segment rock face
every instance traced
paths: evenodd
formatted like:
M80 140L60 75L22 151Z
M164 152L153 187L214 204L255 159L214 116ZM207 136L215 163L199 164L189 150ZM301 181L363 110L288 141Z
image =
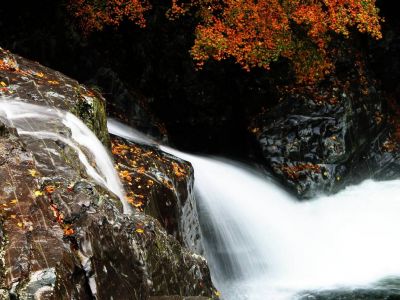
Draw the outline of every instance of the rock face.
M120 201L114 195L92 180L80 162L76 151L60 140L18 134L0 112L0 299L158 299L182 299L187 296L202 296L197 299L217 297L211 281L206 261L183 246L161 226L156 219L136 209L132 215L123 214ZM104 144L109 145L103 102L101 97L61 74L1 50L0 63L1 101L7 101L11 99L69 110L82 119L96 134ZM176 163L185 171L185 185L192 180L189 166L180 161ZM67 138L72 134L67 129L57 129L59 134ZM153 158L148 156L149 165ZM182 196L187 198L190 191ZM170 157L170 164L174 163Z
M200 228L193 190L193 168L189 163L164 152L153 146L134 143L118 137L112 137L112 152L115 158L118 171L128 196L128 200L132 205L157 219L168 232L184 245L198 253L203 253L203 246L200 237Z
M0 48L0 78L1 82L0 91L0 96L12 99L17 97L24 101L53 107L70 111L79 117L99 138L106 145L110 144L107 129L104 99L94 91L88 89L77 82L60 73L28 60L22 58Z
M251 129L260 145L266 164L272 172L280 178L284 185L289 186L299 197L308 198L322 192L328 193L336 191L344 185L370 177L379 177L390 169L392 176L399 175L394 133L396 127L390 118L381 94L375 89L376 83L367 69L362 57L350 50L345 53L338 53L337 62L337 72L318 85L304 85L279 87L280 103L269 111L264 111L255 118Z
M338 300L336 299L345 300L355 300L359 299L368 300L375 300L379 299L386 300L395 300L400 299L400 293L396 286L387 287L383 286L378 288L372 289L360 289L362 288L349 290L344 289L340 290L333 290L317 292L304 293L304 295L298 295L298 299L303 300Z

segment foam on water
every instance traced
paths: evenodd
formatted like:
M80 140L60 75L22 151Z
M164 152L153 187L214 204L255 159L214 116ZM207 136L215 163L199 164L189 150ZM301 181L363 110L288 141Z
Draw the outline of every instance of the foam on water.
M400 180L382 182L366 181L359 185L349 187L336 195L319 197L309 202L298 202L278 186L253 170L239 164L222 160L191 155L161 145L162 150L191 162L195 171L195 182L206 254L212 273L213 281L221 291L224 299L232 300L245 299L254 300L277 299L293 299L301 291L343 288L372 287L379 280L393 276L400 276L400 239L398 233L400 226ZM136 135L115 122L110 127L111 133L135 140Z
M195 183L206 254L212 273L213 280L225 299L231 300L292 299L304 290L319 290L339 288L373 287L376 282L384 278L400 276L400 239L397 234L400 227L400 180L377 182L368 180L357 186L352 186L333 196L322 196L307 202L298 202L278 186L248 167L229 161L191 155L160 145L161 149L191 162L195 171ZM68 145L75 150L88 175L96 182L109 189L121 199L126 213L130 212L121 183L106 149L91 131L77 118L68 112L21 102L0 99L0 119L17 129L21 136L27 135L35 138L56 140ZM111 133L146 144L155 144L143 135L112 120L108 125ZM93 158L97 164L94 168L90 162Z

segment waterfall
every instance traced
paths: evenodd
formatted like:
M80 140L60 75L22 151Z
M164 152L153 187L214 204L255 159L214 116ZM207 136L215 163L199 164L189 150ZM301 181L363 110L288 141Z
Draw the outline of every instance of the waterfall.
M400 240L397 234L400 227L400 180L382 182L366 181L359 185L348 187L337 195L319 197L307 202L299 202L275 184L249 167L230 161L187 154L165 146L159 146L162 150L191 162L195 171L195 184L205 249L214 282L222 294L223 299L234 300L296 299L304 291L355 288L374 288L385 278L400 277ZM111 191L121 199L126 214L131 211L125 200L124 190L107 151L97 138L78 118L66 111L0 98L0 120L16 129L23 140L25 136L46 140L54 140L66 145L75 151L89 178ZM111 133L142 143L156 144L145 136L114 121L109 121L109 129Z
M234 300L296 299L304 291L335 289L374 288L379 280L400 276L400 240L397 235L400 225L400 180L382 182L366 181L359 185L348 187L340 193L330 196L321 196L306 202L299 202L275 184L250 168L230 161L187 154L161 145L162 150L191 162L194 168L196 190L205 249L214 282L222 294L223 299ZM138 142L152 143L134 130L121 126L112 120L109 124L110 132Z
M114 193L122 202L124 213L130 213L131 209L125 198L125 192L114 167L113 162L106 149L91 130L79 119L69 112L43 106L26 103L18 99L12 101L0 98L0 120L12 127L16 128L19 135L23 138L23 136L29 136L44 140L48 139L60 142L72 148L77 154L81 163L85 168L87 175L97 183ZM95 162L95 166L92 166L92 162Z

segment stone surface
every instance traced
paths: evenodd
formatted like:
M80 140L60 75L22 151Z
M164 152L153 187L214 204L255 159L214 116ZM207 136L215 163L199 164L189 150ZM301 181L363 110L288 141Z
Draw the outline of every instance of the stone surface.
M99 138L105 145L109 145L109 137L107 133L107 129L104 99L96 92L87 88L76 81L58 72L36 63L18 56L0 48L0 96L12 99L17 97L22 101L49 106L69 111L73 113L83 121Z
M114 156L116 164L116 168L127 192L128 200L134 207L152 216L158 220L166 230L185 246L199 253L203 253L203 246L200 237L200 228L197 210L194 197L193 188L194 178L193 169L190 163L164 152L153 146L134 143L118 137L112 137L112 152Z
M391 289L366 289L344 290L325 291L319 292L312 292L299 297L300 300L396 300L400 299L400 291L396 287Z
M251 129L262 150L265 166L298 196L302 198L309 198L321 193L334 193L346 184L355 183L368 177L379 178L381 173L386 178L398 176L397 143L395 122L391 121L393 113L387 108L386 101L376 88L377 84L368 70L363 57L352 50L348 48L346 53L338 53L336 73L329 76L327 80L316 85L281 86L279 90L280 102L272 109L263 111L254 119ZM385 175L390 168L392 176Z
M210 276L206 260L190 251L164 229L156 219L136 209L131 216L123 214L120 201L88 177L74 150L62 142L49 139L40 139L27 135L19 136L14 128L0 122L0 299L148 299L152 296L178 296L182 298L189 296L217 298ZM109 137L105 127L105 116L101 98L74 81L56 72L1 50L0 66L1 96L10 99L70 110L85 121L107 146ZM187 198L191 191L182 191L191 186L190 166L185 163L179 166L187 173L180 189L183 197ZM155 157L145 157L150 165ZM68 138L68 129L61 133ZM143 148L139 158L148 150ZM158 201L155 193L151 201ZM170 159L169 166L174 163Z

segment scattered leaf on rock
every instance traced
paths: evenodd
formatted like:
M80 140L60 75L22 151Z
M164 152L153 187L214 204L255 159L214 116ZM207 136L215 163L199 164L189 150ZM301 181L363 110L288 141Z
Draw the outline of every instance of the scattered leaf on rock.
M122 171L120 171L119 174L120 178L129 182L133 181L132 180L132 177L130 176L130 172L126 170Z
M66 236L70 236L74 234L75 233L73 228L66 226L68 227L64 228L64 235Z
M30 169L28 170L29 174L33 177L35 177L39 174L38 173L35 169Z
M56 186L50 185L48 186L46 186L45 189L46 193L50 194L54 192L56 188L54 187Z
M34 193L35 197L43 196L44 195L42 191L36 190Z

